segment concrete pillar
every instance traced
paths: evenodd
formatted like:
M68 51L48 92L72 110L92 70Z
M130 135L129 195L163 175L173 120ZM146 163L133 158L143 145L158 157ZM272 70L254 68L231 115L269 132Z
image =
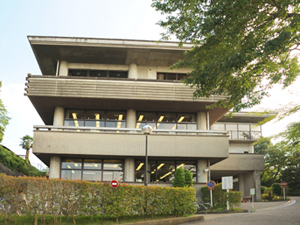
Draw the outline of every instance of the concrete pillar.
M124 181L127 182L134 182L135 180L134 181L135 171L135 163L134 158L125 158L124 173Z
M137 64L133 64L133 63L129 65L128 78L135 79L139 78L138 77L138 73Z
M239 174L238 177L239 187L239 191L242 192L242 196L244 197L244 192L245 194L244 187L244 175L243 174Z
M64 61L60 61L59 72L59 76L68 76L68 62Z
M60 170L61 162L61 158L57 156L51 156L50 161L50 167L49 178L60 178Z
M126 122L126 128L136 128L136 110L132 109L128 109L127 111Z
M64 109L63 107L59 107L59 106L55 108L54 113L53 122L53 126L63 126L64 124Z
M259 170L255 170L253 173L255 188L255 201L259 201L260 203L261 199L261 181L260 172Z
M201 160L197 160L197 182L205 182L205 184L208 180L208 172L203 171L206 169L207 169L207 160L205 159L199 159Z
M197 115L197 130L207 130L207 117L206 112L198 112Z

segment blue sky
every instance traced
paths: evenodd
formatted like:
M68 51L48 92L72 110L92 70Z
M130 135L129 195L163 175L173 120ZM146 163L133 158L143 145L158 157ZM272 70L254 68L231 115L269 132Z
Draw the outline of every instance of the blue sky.
M26 134L33 135L33 125L44 125L28 99L24 94L25 80L28 72L37 75L41 74L27 38L28 35L52 36L86 37L128 39L151 40L160 40L160 33L164 31L156 24L162 16L151 7L151 0L63 0L0 0L0 78L2 85L0 96L9 112L11 118L10 123L6 130L2 144L19 154L26 154L19 146L20 138ZM273 92L273 98L266 99L260 107L267 108L280 105L281 103L288 103L289 100L299 99L299 88L300 82L298 81L294 86L284 92L278 87ZM285 127L287 123L295 120L299 117L293 117L278 124L269 124L264 127L264 135L270 135L277 131L281 131ZM39 162L31 153L30 158L33 163Z

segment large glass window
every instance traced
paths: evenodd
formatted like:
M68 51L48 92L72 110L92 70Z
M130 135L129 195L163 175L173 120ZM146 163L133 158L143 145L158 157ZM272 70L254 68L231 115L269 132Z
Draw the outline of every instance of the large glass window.
M69 76L76 76L93 77L104 77L121 78L128 78L128 71L117 71L99 70L84 70L74 69L70 69L69 72Z
M126 126L126 120L125 122L126 115L125 111L111 111L91 110L66 110L66 113L64 123L65 126L76 126L97 127L108 127L125 128Z
M196 161L180 161L160 160L150 160L148 163L148 171L147 169L148 175L148 182L157 183L170 183L172 182L174 178L175 168L179 168L181 167L192 172L194 182L196 182ZM144 182L145 170L145 161L143 160L136 160L135 181L138 182Z
M187 74L181 73L164 73L158 72L157 75L157 79L160 80L180 80L187 76Z
M184 130L196 130L196 118L195 120L196 115L195 114L183 113L159 113L143 112L139 112L138 111L137 116L136 128L141 128L145 125L149 125L153 127L155 129L164 129L173 130L177 129Z
M114 179L123 180L123 160L103 159L105 160L99 159L63 159L61 166L61 178L64 179L78 180L99 181L110 181Z
M225 130L228 131L231 139L259 139L261 136L261 127L254 124L240 123L215 123L212 127L213 130L217 131L221 131Z

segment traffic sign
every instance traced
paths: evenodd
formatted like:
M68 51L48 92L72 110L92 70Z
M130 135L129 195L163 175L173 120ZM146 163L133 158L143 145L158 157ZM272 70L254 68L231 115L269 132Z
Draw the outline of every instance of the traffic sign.
M117 180L113 180L111 181L111 185L113 188L117 188L119 184Z
M286 187L288 185L287 182L283 181L279 184L283 187Z
M213 190L214 186L216 185L215 181L211 180L207 182L206 185L207 186L209 190Z

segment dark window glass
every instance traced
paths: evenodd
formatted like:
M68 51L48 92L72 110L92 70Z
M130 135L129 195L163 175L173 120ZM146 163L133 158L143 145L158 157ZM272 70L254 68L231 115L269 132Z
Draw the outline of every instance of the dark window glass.
M69 76L87 76L88 75L88 71L86 70L69 70Z
M116 78L127 78L128 76L128 72L126 71L109 71L109 77Z
M166 74L165 79L166 80L176 80L176 74L168 74L170 73Z
M107 77L108 73L108 71L96 70L90 70L89 72L89 76L92 77Z

